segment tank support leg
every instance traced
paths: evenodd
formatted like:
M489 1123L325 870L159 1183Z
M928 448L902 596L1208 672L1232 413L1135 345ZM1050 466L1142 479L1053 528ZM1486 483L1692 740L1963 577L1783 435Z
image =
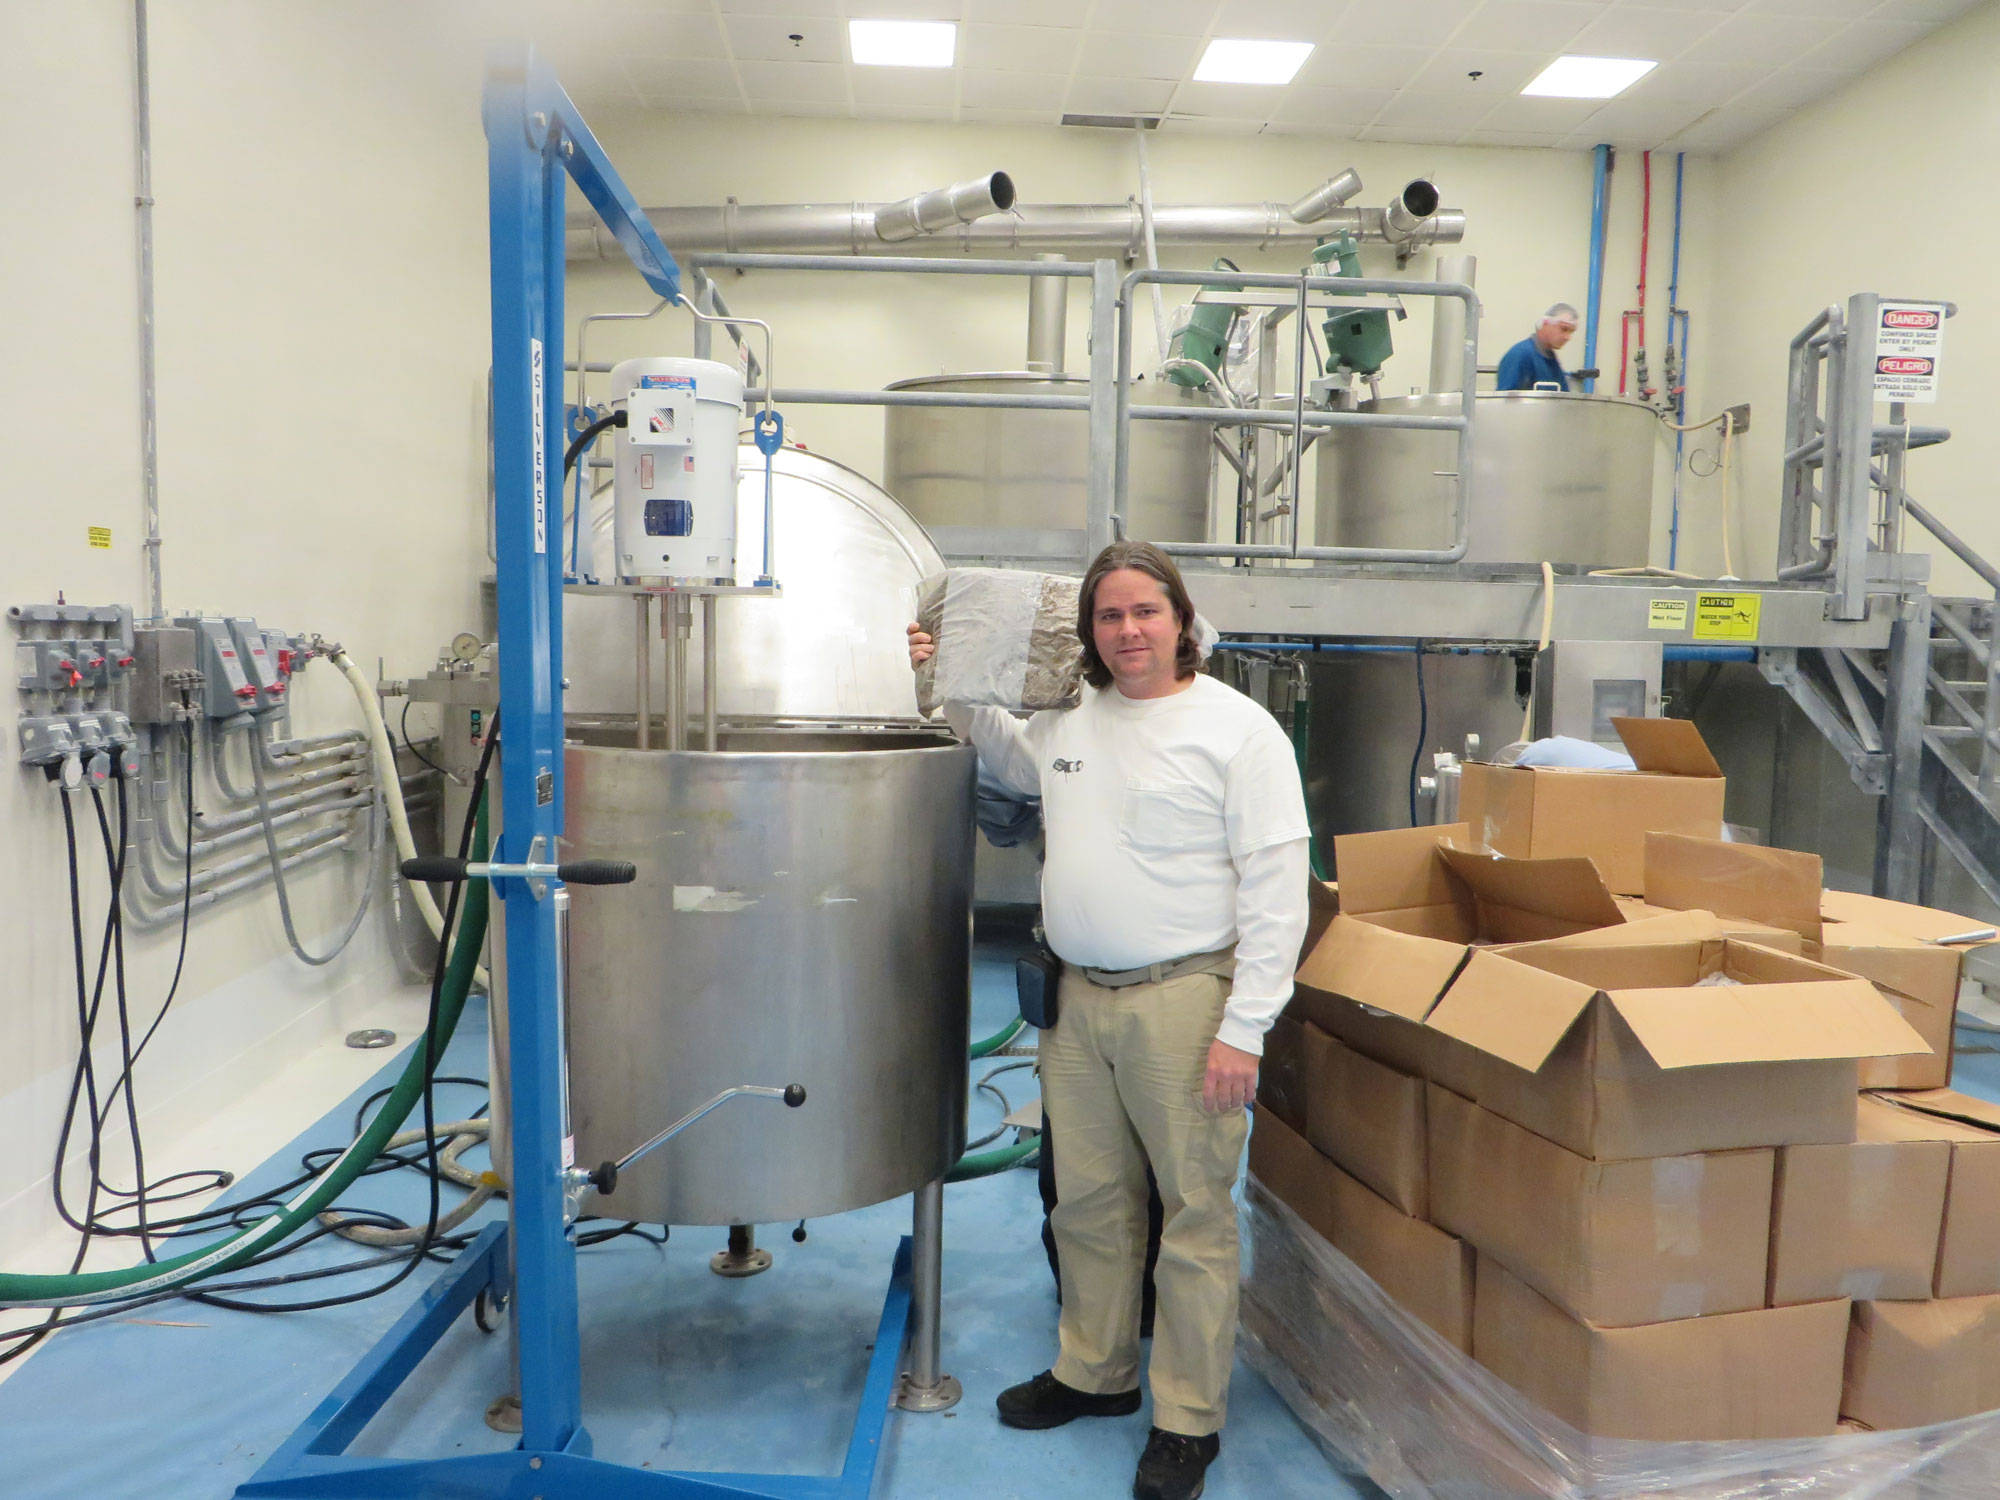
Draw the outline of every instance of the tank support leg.
M963 1394L959 1381L940 1371L940 1325L943 1180L939 1179L919 1188L914 1196L912 1247L912 1296L911 1329L907 1362L897 1397L897 1406L906 1411L925 1412L944 1411L956 1405Z
M721 1276L735 1278L754 1276L769 1268L773 1262L769 1251L755 1247L753 1225L731 1225L729 1231L728 1249L715 1253L710 1262L710 1271Z

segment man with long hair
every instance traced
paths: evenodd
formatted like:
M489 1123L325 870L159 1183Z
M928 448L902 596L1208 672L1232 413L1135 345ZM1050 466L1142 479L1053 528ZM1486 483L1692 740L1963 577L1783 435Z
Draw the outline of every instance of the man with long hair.
M1051 1369L999 1395L1000 1420L1029 1430L1138 1411L1141 1287L1147 1239L1147 1166L1163 1203L1150 1381L1153 1425L1133 1485L1138 1500L1194 1500L1220 1445L1236 1329L1239 1247L1233 1196L1265 1032L1287 1000L1308 914L1308 823L1291 744L1269 712L1200 670L1193 606L1174 562L1150 543L1118 542L1093 560L1082 583L1078 624L1088 685L1076 709L1039 712L1023 724L1001 709L945 706L947 717L998 783L1042 800L1047 846L1042 895L1047 942L1063 961L1057 1021L1040 1042L1044 1111L1060 1142L1053 1227L1063 1280L1058 1359ZM910 626L912 664L932 654L931 638Z

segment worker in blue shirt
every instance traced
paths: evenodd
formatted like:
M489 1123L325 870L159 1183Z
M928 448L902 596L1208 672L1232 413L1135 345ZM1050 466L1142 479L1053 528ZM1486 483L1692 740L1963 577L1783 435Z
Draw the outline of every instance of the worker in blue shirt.
M1538 386L1551 385L1558 391L1568 391L1568 379L1556 356L1577 330L1578 318L1576 310L1566 303L1557 303L1541 316L1533 335L1518 342L1505 353L1498 366L1495 389L1499 391L1535 390Z

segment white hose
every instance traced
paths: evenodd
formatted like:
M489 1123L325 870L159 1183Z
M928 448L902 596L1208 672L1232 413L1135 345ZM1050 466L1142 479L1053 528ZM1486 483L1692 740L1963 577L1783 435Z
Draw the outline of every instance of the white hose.
M368 741L382 791L399 860L413 859L417 854L404 802L394 750L372 685L344 651L335 651L329 658L350 682L362 712ZM425 883L407 882L411 895L433 936L443 941L443 916ZM474 982L491 989L484 967L475 970Z

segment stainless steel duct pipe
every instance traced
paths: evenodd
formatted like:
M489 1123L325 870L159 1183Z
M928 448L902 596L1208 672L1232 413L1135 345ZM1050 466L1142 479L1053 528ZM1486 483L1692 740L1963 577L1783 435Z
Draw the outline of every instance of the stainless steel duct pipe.
M1302 224L1315 222L1331 210L1345 204L1361 192L1363 184L1358 175L1351 168L1344 170L1304 196L1291 205L1288 212L1293 219Z
M1162 206L1153 211L1155 238L1160 245L1257 248L1291 245L1306 248L1328 235L1346 233L1361 241L1393 244L1405 255L1422 245L1460 243L1466 230L1463 210L1441 209L1420 216L1424 198L1413 183L1389 208L1331 207L1311 222L1300 222L1285 204ZM864 255L888 253L890 243L878 231L878 216L891 205L728 205L654 208L645 210L664 242L677 254L761 252ZM1140 257L1144 244L1142 216L1137 203L1023 205L901 244L904 250L926 243L987 255L1008 251L1068 251ZM570 260L622 259L624 254L596 219L571 222L566 249ZM1326 189L1320 189L1300 202L1311 205ZM1436 189L1423 183L1434 206Z
M1434 299L1433 325L1428 390L1433 396L1461 390L1463 380L1465 329L1465 304L1452 299ZM1439 282L1475 286L1476 257L1465 255L1437 257L1434 279Z
M1066 333L1067 278L1057 275L1032 277L1029 282L1029 308L1026 364L1030 370L1058 375L1064 373ZM1062 263L1067 258L1057 252L1036 255L1036 261Z
M1016 191L1009 175L1001 170L986 176L914 196L876 212L873 227L878 238L889 243L899 243L1012 208Z

